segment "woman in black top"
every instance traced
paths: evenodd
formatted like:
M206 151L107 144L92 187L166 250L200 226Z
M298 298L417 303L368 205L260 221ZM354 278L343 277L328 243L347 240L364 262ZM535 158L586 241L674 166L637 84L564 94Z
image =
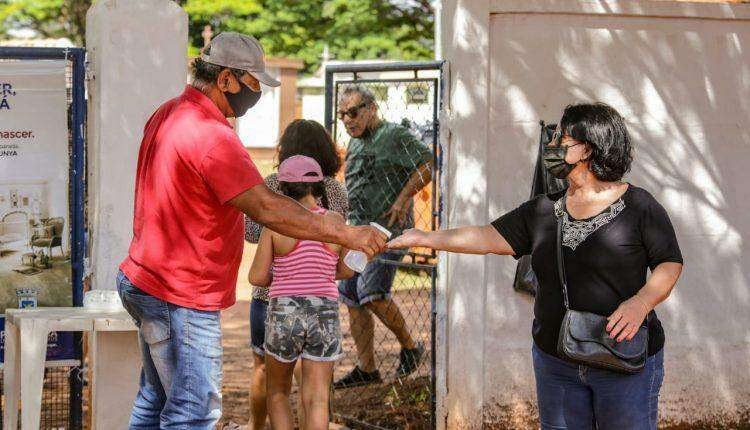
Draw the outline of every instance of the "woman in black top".
M545 167L556 177L568 179L570 186L563 192L535 197L486 226L476 226L431 232L409 230L388 245L393 248L424 247L461 253L513 255L517 258L530 253L539 284L534 307L533 354L540 419L543 429L656 429L658 396L663 376L664 331L653 309L668 297L681 272L682 258L674 230L665 209L646 190L621 181L632 162L632 149L623 118L612 108L603 104L581 104L566 107L553 142L544 150ZM556 229L558 217L563 221L563 253L571 309L608 316L607 333L619 342L630 341L650 312L648 356L645 368L637 374L627 375L570 363L559 358L556 345L565 310L556 261Z

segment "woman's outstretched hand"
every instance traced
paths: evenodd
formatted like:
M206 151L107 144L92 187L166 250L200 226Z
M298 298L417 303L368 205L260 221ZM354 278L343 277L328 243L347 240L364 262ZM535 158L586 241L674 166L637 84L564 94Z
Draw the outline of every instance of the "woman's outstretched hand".
M386 244L387 247L391 249L407 249L411 247L427 246L425 244L427 237L427 233L417 229L410 229L405 231L399 236L393 239Z

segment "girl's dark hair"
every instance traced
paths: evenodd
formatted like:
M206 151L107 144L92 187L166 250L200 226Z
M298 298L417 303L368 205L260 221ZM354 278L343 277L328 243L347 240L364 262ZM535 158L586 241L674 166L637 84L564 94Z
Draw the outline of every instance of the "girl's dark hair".
M325 193L325 185L323 181L311 183L301 182L279 182L279 188L281 193L295 200L299 200L309 195L311 195L317 199L323 197Z
M608 182L619 181L630 169L633 158L630 138L623 118L615 109L605 103L597 103L593 104L583 104L569 105L565 108L560 123L560 128L563 133L584 144L591 149L590 162L590 169L597 179Z
M315 159L321 167L323 175L327 177L334 177L342 167L342 161L337 146L325 128L316 121L301 119L296 119L287 126L280 139L278 147L278 160L279 164L288 158L295 155L303 155Z

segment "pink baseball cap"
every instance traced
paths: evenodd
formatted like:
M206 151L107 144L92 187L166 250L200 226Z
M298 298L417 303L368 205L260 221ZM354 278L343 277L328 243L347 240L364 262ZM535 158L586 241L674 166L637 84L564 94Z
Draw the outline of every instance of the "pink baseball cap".
M310 183L323 181L324 179L320 165L313 158L301 155L296 155L286 159L280 164L278 178L279 182L301 182Z

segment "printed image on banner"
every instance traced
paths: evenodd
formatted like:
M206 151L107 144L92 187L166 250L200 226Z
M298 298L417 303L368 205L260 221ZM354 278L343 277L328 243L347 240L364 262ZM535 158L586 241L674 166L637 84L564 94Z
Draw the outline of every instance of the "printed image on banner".
M70 253L69 184L69 146L66 80L66 61L25 60L0 62L0 318L0 342L0 360L4 351L4 316L6 309L52 306L72 306L72 277ZM70 359L73 354L72 333L50 333L47 354L48 360Z

